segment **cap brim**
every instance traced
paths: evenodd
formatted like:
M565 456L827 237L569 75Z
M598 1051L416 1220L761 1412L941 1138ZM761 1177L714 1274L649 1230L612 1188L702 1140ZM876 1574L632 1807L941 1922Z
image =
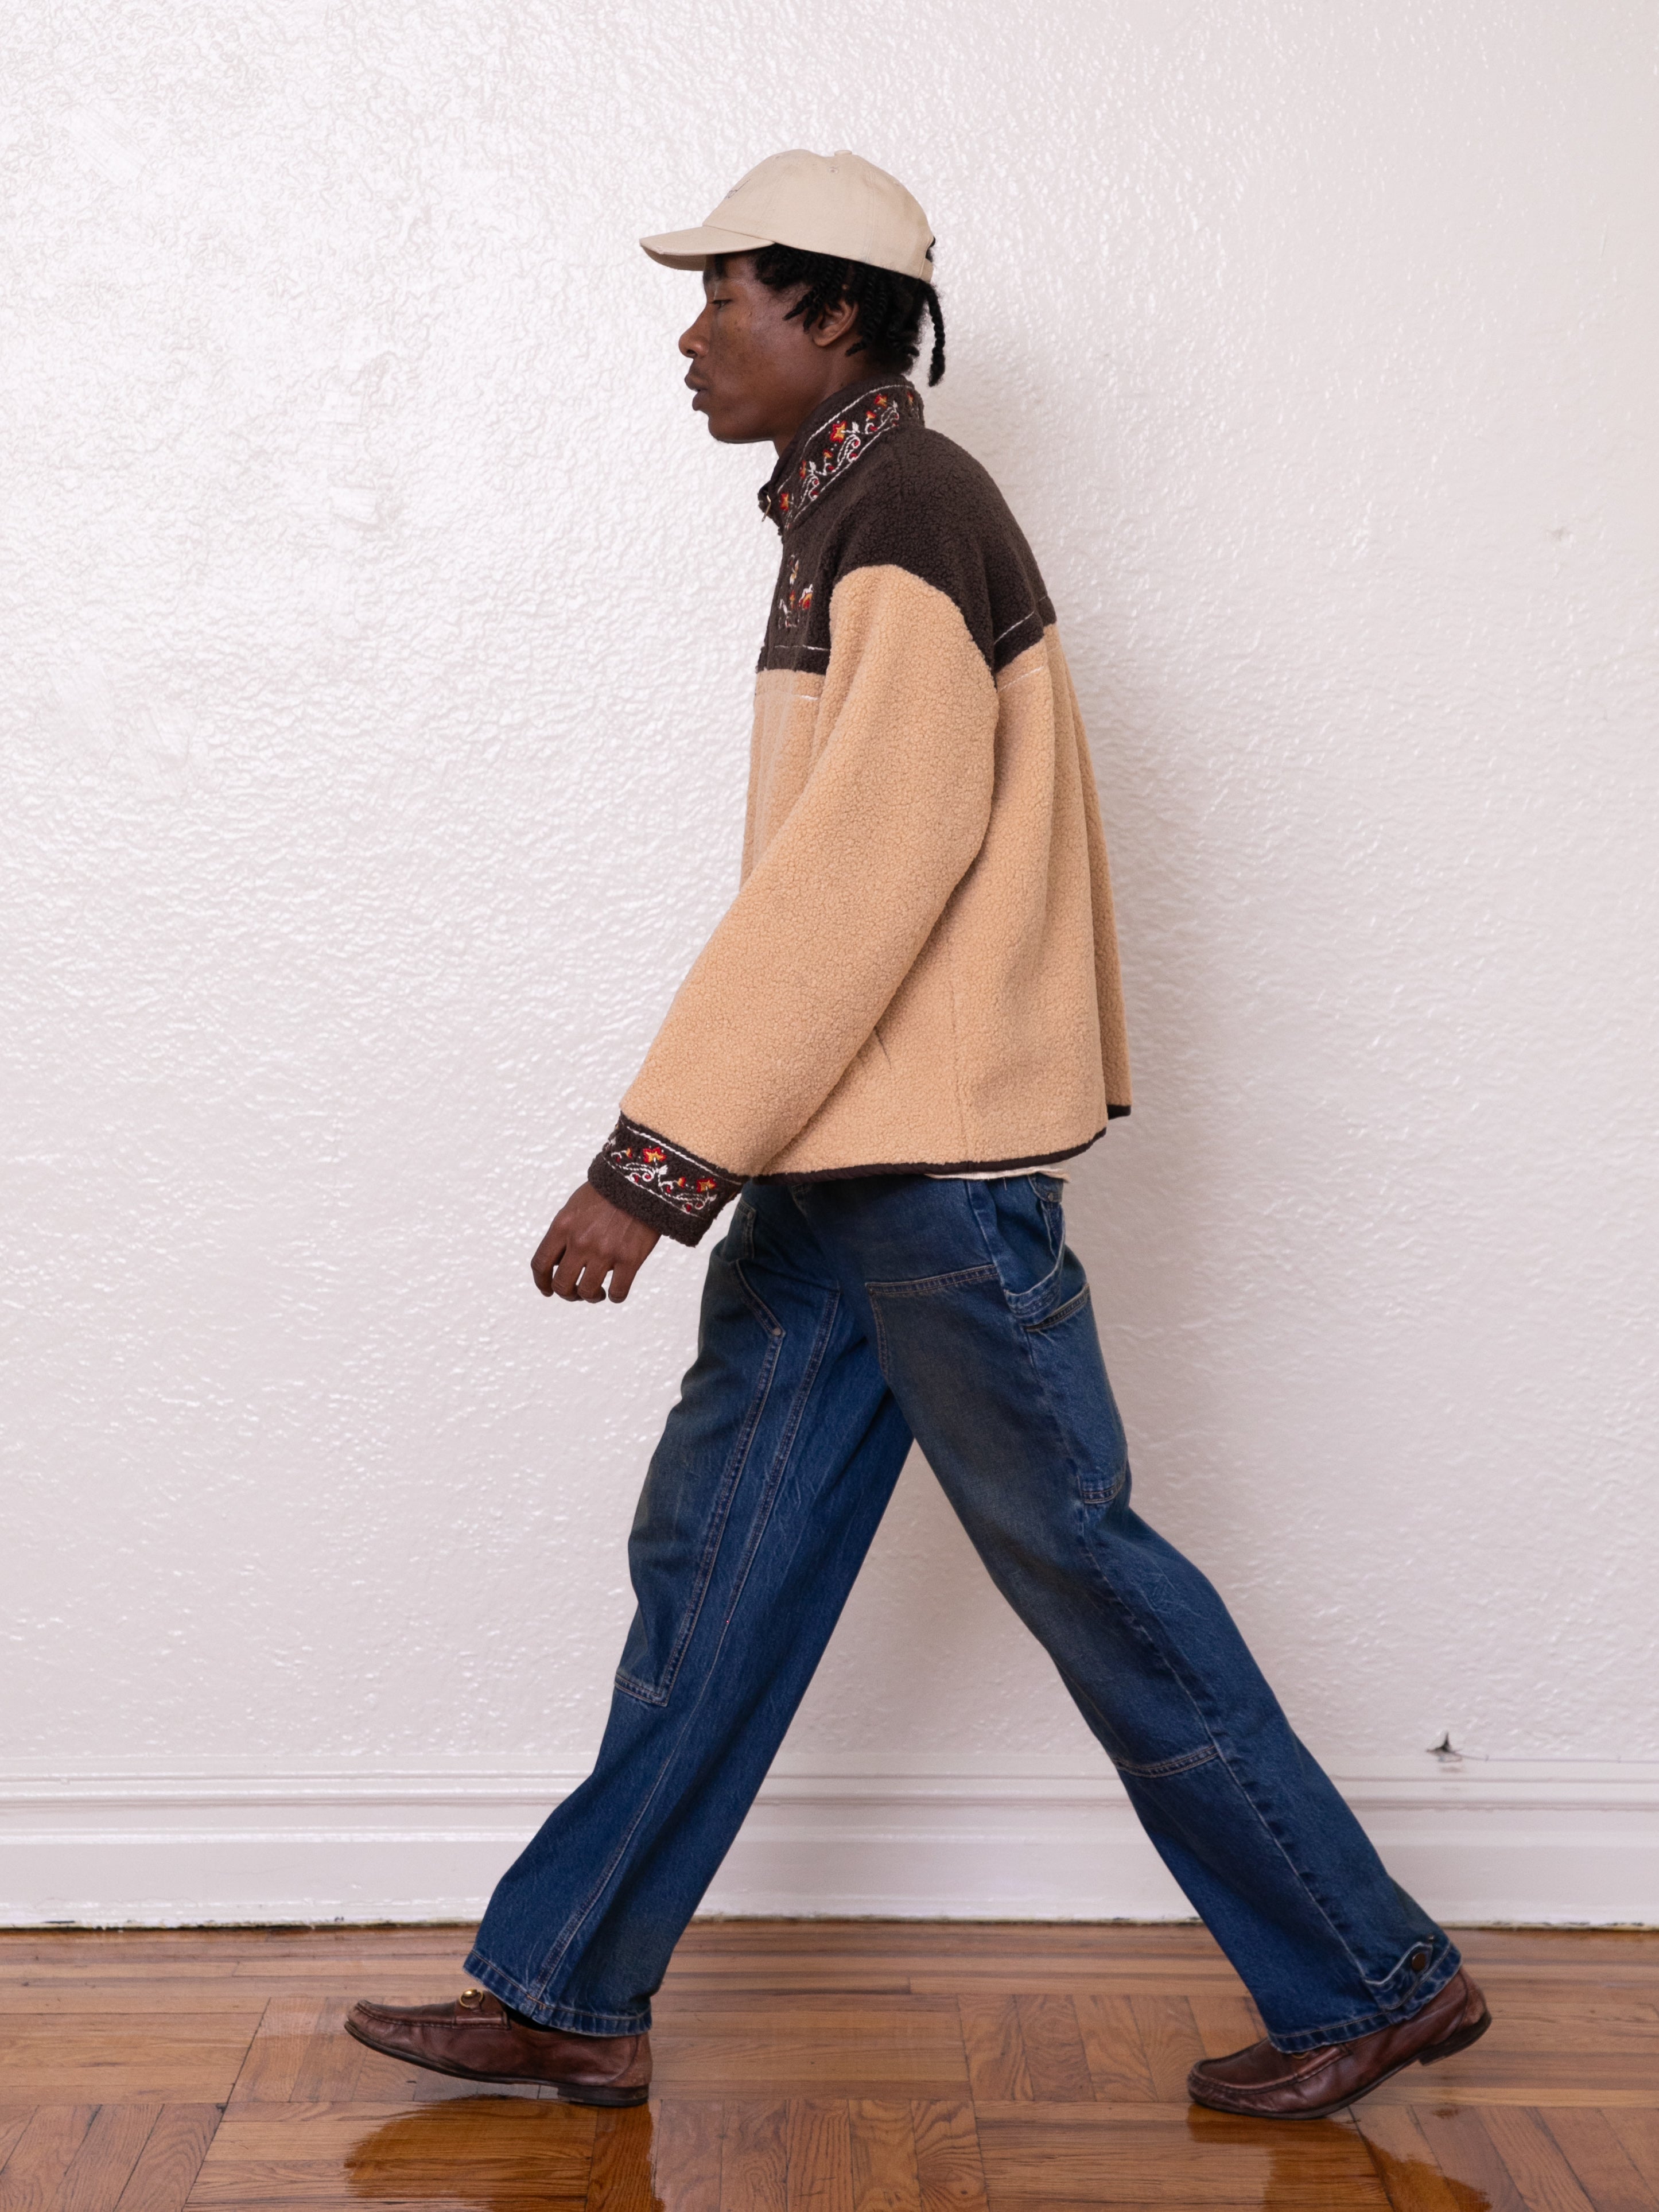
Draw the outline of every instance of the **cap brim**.
M639 242L647 255L663 265L683 270L702 270L709 258L715 256L752 252L774 242L769 239L704 225L692 229L642 238Z

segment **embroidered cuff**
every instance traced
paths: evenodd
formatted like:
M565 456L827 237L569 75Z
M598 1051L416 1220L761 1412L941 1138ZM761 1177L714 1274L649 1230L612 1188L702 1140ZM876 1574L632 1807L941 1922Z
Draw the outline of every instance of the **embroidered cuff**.
M608 1201L688 1247L696 1245L720 1208L740 1190L743 1180L725 1174L623 1117L588 1169L588 1181Z

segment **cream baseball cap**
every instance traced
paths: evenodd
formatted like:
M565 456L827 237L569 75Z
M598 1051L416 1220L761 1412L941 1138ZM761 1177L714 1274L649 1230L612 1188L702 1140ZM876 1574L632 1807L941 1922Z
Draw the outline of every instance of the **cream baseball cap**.
M711 256L750 252L773 242L888 269L932 283L933 232L921 206L894 177L845 149L828 156L793 149L770 156L747 173L698 228L642 238L640 243L651 258L670 267L702 270Z

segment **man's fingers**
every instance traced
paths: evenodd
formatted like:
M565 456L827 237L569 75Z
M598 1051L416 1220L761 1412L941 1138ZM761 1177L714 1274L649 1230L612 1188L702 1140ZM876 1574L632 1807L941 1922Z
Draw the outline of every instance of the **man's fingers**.
M627 1298L640 1263L636 1261L631 1264L619 1261L611 1268L610 1297L612 1302L620 1304Z
M567 1301L574 1301L578 1295L577 1285L588 1256L585 1248L579 1243L574 1241L566 1244L552 1274L550 1286L553 1294Z
M539 1291L545 1297L552 1295L552 1279L555 1268L565 1251L567 1240L562 1214L555 1218L532 1258L532 1277Z

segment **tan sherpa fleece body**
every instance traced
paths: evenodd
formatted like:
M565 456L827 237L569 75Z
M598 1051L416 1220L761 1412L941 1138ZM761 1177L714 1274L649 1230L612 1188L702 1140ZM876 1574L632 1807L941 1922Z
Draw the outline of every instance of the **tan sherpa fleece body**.
M1058 637L1052 629L994 680L949 599L902 569L860 569L836 586L830 616L836 646L825 678L770 669L758 676L744 887L684 983L622 1111L733 1175L810 1175L864 1167L992 1165L1078 1151L1097 1135L1128 1086L1109 890L1086 747ZM1108 923L1102 958L1096 913Z
M681 986L592 1175L605 1194L690 1243L744 1178L988 1168L1053 1161L1084 1149L1129 1102L1128 1066L1109 879L1089 751L1066 660L1030 557L988 477L947 441L869 412L866 419L899 431L884 453L870 437L856 477L833 489L842 526L806 584L787 532L784 575L757 684L741 890ZM915 491L890 463L925 445L947 447L946 491L967 463L968 560L951 541L913 550L886 513ZM1016 544L980 560L990 586L975 597L975 546L1004 519ZM1022 610L1000 662L992 628L1012 603ZM788 454L769 489L794 480Z

